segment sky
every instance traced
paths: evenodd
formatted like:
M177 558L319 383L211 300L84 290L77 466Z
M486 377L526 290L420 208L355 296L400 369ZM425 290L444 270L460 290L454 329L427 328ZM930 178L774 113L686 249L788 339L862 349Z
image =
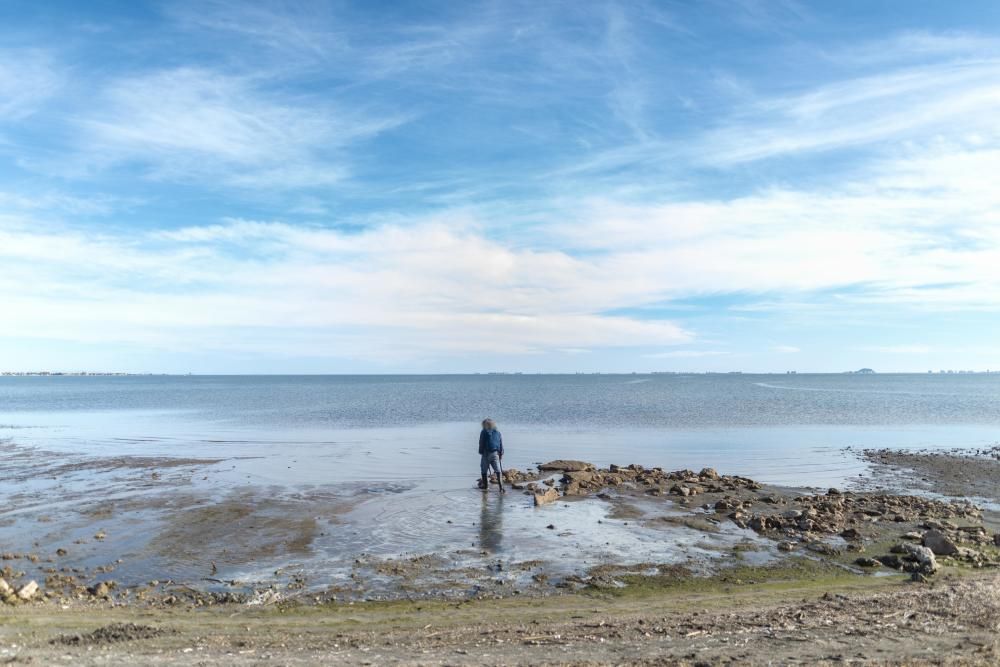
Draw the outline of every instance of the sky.
M1000 369L1000 2L721 0L694 2L247 2L232 0L134 2L6 0L0 4L0 370L75 370L184 373L356 373L746 371Z

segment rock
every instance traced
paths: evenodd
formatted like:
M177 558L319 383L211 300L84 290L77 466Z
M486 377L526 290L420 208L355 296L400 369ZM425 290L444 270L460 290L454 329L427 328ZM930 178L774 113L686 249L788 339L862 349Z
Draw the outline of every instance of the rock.
M559 492L555 488L550 488L541 493L536 491L533 495L534 499L534 505L539 506L547 504L558 500L559 496Z
M7 583L5 579L0 578L0 598L4 598L10 595L14 592L12 587Z
M838 489L832 487L828 489L827 494L829 496L838 496L842 495L841 491Z
M107 537L105 531L101 530L94 535L94 539L99 540L103 540Z
M56 552L57 556L61 557L65 556L69 553L66 549L62 548L58 548Z
M936 555L946 556L958 553L958 546L940 531L932 529L925 532L922 538L922 542L923 546L928 548Z
M701 478L705 479L716 480L720 479L720 476L716 470L712 468L703 468L698 475Z
M564 483L571 483L575 482L580 484L592 482L594 479L594 473L587 471L572 471L564 474L562 479Z
M877 560L887 567L898 570L902 569L903 563L897 554L891 554L884 556L878 557Z
M803 512L799 510L792 509L786 511L782 513L782 517L786 519L798 519L803 516Z
M87 589L88 591L93 597L100 598L105 598L109 597L111 588L107 582L101 582Z
M861 567L872 568L880 567L882 563L878 560L874 558L868 557L858 557L854 562Z
M993 539L994 545L999 546L1000 546L1000 533L998 533L993 535Z
M577 472L594 470L595 466L590 463L574 460L555 460L538 466L539 471L552 471Z
M31 580L20 588L17 592L17 597L24 601L28 601L34 596L38 589L37 581Z
M913 543L904 543L902 546L904 551L907 555L908 559L914 561L919 567L917 571L926 574L932 574L937 571L938 567L933 551L926 547L912 544Z
M923 537L922 533L915 531L910 531L901 536L903 540L904 539L915 541L922 541Z
M856 541L860 540L862 536L860 532L853 528L849 528L841 531L840 536L844 539L848 541Z
M550 524L545 527L550 530L554 530L555 528L556 527L552 524Z
M811 551L824 555L835 556L841 554L840 550L824 542L818 541L814 541L807 544L806 548Z
M793 551L796 545L794 543L786 541L782 541L777 544L777 549L781 551L788 552Z

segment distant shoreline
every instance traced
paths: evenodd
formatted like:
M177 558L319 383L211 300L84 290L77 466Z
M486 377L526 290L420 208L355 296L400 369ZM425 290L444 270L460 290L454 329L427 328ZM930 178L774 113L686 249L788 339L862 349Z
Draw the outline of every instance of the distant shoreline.
M0 371L0 377L427 377L431 376L448 377L547 376L557 377L590 376L628 377L637 376L830 376L857 375L906 376L971 375L1000 375L1000 370L941 370L937 371L862 372L854 371L790 371L751 372L747 371L655 371L633 372L513 372L427 373L401 372L397 373L176 373L85 371Z

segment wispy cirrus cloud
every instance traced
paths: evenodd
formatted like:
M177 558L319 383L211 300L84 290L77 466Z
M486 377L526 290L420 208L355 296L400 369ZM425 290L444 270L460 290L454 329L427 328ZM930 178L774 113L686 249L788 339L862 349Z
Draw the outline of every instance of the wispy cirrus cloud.
M50 53L45 49L36 48L19 50L0 49L0 122L14 122L24 119L36 112L45 102L59 91L64 84L64 77Z
M81 133L79 159L106 169L121 165L139 166L151 177L185 182L213 179L216 183L249 188L263 186L273 189L335 185L344 178L348 169L344 148L406 122L404 114L375 115L340 109L335 104L302 98L296 103L268 92L267 83L248 76L227 75L200 68L181 68L111 81L89 112L78 120Z

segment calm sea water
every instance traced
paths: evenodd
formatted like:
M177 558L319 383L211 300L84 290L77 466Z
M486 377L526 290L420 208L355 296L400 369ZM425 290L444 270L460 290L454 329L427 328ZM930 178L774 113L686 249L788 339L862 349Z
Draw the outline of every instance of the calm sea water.
M67 411L172 411L205 421L267 427L377 427L480 420L486 414L512 424L659 428L820 425L1000 424L1000 375L561 375L364 376L0 377L0 414Z
M1000 375L560 375L368 376L0 377L0 437L22 444L83 453L182 456L255 456L338 461L336 466L317 465L287 473L288 466L263 465L254 473L280 483L381 479L427 479L469 475L480 419L489 415L499 422L508 444L510 465L521 467L553 457L587 458L598 463L635 462L674 468L712 466L778 483L827 484L857 473L860 463L842 453L845 446L944 447L985 445L1000 441Z

